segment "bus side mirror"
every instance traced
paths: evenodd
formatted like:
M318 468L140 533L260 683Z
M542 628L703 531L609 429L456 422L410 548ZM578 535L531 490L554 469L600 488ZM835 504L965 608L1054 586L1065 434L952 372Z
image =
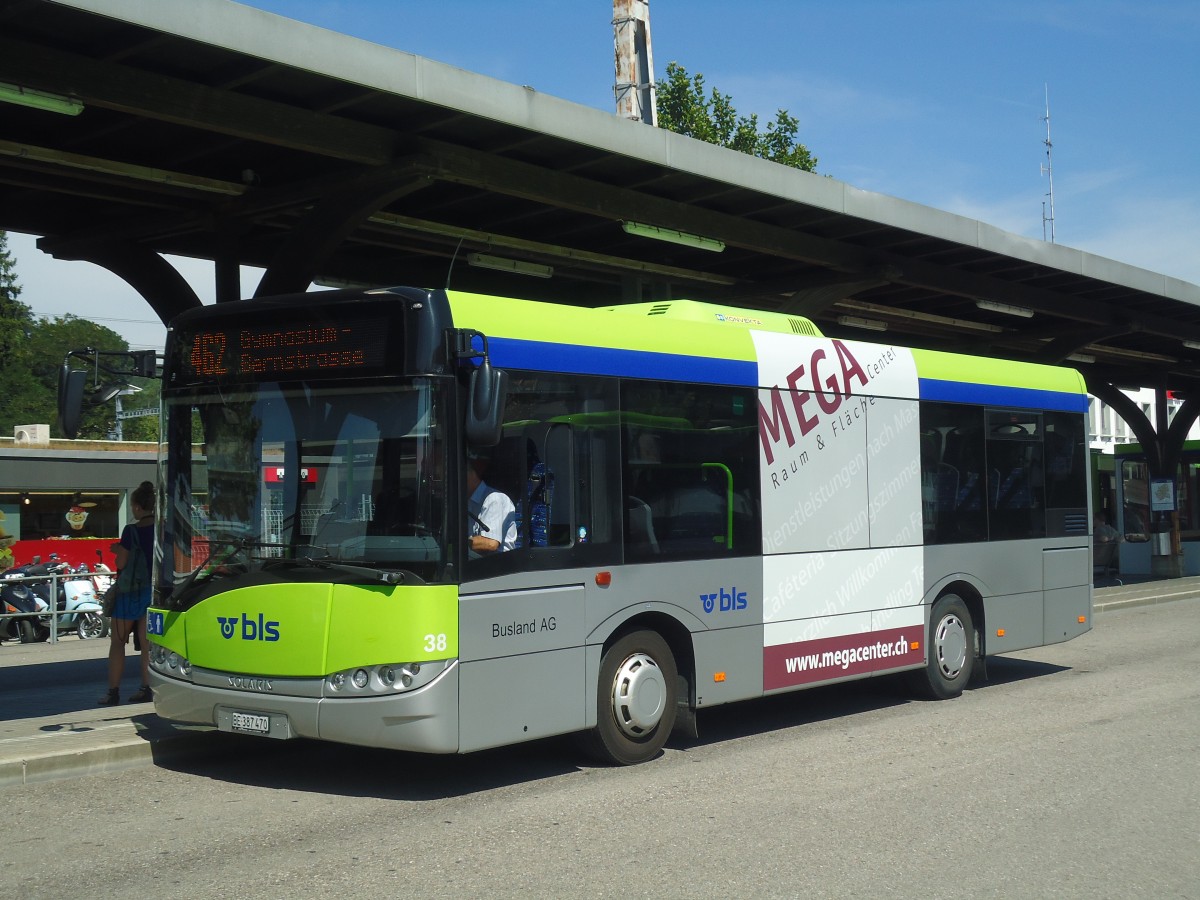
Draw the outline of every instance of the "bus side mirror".
M74 439L78 433L81 417L83 398L89 372L82 369L71 369L65 361L60 372L58 399L59 425L64 435L70 439Z
M493 447L500 442L506 399L508 379L507 371L492 368L486 356L479 366L471 372L465 420L465 432L468 447Z

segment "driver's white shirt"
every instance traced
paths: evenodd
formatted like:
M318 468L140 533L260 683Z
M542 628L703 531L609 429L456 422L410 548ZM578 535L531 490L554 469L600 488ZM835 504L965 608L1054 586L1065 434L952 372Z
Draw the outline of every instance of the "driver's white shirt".
M472 516L468 516L468 536L480 535L500 541L499 552L515 549L517 538L516 511L512 500L503 492L493 488L486 483L481 481L469 499L467 507ZM484 528L475 517L482 521Z

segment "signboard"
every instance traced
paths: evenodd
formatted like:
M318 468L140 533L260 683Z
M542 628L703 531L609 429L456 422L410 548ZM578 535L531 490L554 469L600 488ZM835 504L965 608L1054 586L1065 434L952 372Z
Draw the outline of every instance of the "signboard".
M1170 478L1152 478L1150 482L1150 502L1151 510L1155 512L1170 512L1175 510L1174 480Z
M264 466L264 481L267 483L282 483L286 481L287 474L284 467L268 466ZM303 467L300 471L300 480L302 483L313 484L317 484L317 469L310 467Z

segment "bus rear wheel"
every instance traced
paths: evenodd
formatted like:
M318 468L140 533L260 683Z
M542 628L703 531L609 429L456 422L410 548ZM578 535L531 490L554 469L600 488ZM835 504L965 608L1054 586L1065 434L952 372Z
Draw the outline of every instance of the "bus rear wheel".
M599 760L618 765L634 765L649 760L661 751L674 725L677 700L677 668L672 652L661 636L652 631L636 631L621 637L605 653L601 661L598 684L597 725L589 735L589 749Z
M945 594L936 600L931 611L925 668L911 673L911 683L917 691L933 699L950 699L960 695L971 678L976 656L976 637L970 612L962 598L954 594Z

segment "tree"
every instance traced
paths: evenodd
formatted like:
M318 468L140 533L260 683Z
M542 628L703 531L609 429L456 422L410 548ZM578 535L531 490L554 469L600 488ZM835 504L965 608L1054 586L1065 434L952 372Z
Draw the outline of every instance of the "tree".
M765 131L760 132L757 115L739 116L729 95L722 94L714 88L706 97L703 74L691 75L673 60L667 67L666 79L656 84L656 107L659 127L751 155L814 173L818 162L803 143L797 143L798 120L783 109L778 110L774 121L767 124Z
M57 422L57 388L60 369L66 350L88 348L107 351L127 351L129 345L117 332L87 320L68 315L39 321L33 330L29 343L29 369L40 389L42 409L50 408L49 418L29 420ZM116 428L116 407L113 400L93 407L85 405L78 434L79 438L106 439ZM157 416L124 420L122 424L123 440L156 440L158 433ZM156 407L159 393L157 380L137 379L137 386L143 388L143 393L123 398L126 409ZM113 382L115 377L101 372L97 378L100 383ZM60 437L56 423L53 430Z
M71 316L34 320L27 328L24 340L10 350L0 370L0 395L6 399L0 406L0 434L11 434L14 424L52 423L52 435L62 437L57 425L57 395L59 374L66 350L88 347L112 351L124 351L129 347L120 335L104 326ZM112 402L84 408L79 433L80 438L105 439L115 426L115 406ZM148 418L125 421L124 438L128 440L153 440L157 438L157 419ZM151 392L155 396L143 402L140 396L136 406L156 405L157 389L155 384ZM100 381L112 380L101 373Z
M15 260L8 250L7 233L0 230L0 362L8 363L10 352L21 344L28 336L28 330L35 323L30 307L17 299L22 291L17 279L15 269Z
M69 316L50 319L35 317L29 306L17 299L21 291L15 272L15 261L7 249L7 235L0 231L0 435L11 435L15 425L52 423L52 435L61 437L57 424L57 398L59 374L66 351L88 347L111 351L127 351L129 346L117 332L87 320ZM79 436L104 439L115 429L115 406L112 402L84 409ZM122 429L125 440L156 440L158 436L157 416L124 420ZM130 407L157 407L159 394L158 381L151 380Z

